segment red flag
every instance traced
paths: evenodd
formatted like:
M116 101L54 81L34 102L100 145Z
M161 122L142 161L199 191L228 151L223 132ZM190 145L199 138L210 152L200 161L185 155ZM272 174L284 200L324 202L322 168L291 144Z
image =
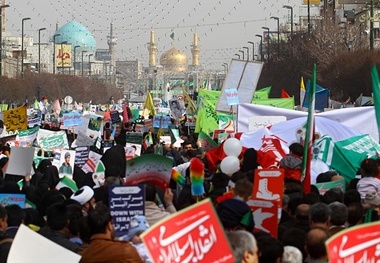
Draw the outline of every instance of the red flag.
M263 138L263 143L261 147L257 152L258 156L257 162L261 165L263 169L265 169L273 167L278 167L279 163L284 156L286 155L282 147L279 139L271 136L272 137L267 137Z
M123 107L123 114L122 112L123 120L123 124L126 123L130 122L129 121L128 112L126 104L126 103L124 100Z
M289 94L283 89L281 91L281 98L290 98Z

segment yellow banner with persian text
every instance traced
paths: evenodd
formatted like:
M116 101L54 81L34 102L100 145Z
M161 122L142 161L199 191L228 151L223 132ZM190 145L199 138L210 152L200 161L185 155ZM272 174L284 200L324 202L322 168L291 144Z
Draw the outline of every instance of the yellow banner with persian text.
M57 68L71 68L72 63L71 50L71 45L69 44L56 44L56 64Z
M4 111L4 124L6 127L7 132L11 131L15 131L26 130L27 128L27 108L26 106L22 106L10 110Z

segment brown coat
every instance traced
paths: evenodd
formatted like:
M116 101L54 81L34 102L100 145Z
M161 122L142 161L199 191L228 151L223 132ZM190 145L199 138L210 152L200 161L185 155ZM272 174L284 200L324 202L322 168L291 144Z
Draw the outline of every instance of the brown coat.
M104 234L96 234L91 237L90 244L87 249L80 253L82 257L80 261L84 263L89 262L93 263L98 262L98 263L102 262L113 263L111 262L126 263L141 263L143 262L141 258L135 248L128 242L121 241L117 241L110 239L108 235Z

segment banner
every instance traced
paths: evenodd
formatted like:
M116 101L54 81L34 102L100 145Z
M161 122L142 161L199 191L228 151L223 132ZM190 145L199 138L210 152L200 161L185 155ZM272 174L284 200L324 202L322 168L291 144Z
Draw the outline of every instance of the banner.
M255 91L253 100L258 99L268 99L269 97L270 92L271 90L271 86L265 88L263 88Z
M207 263L211 262L230 263L235 262L234 256L227 239L224 230L221 226L213 206L210 200L206 199L176 213L162 220L146 231L142 233L141 237L152 259L157 259L156 262L190 262Z
M109 195L109 206L114 226L116 236L120 237L127 234L129 227L129 223L132 217L136 215L144 215L144 186L111 186L108 191Z
M314 184L317 188L319 190L319 194L322 195L323 195L329 190L334 188L338 188L342 190L343 194L345 191L345 187L346 183L344 179L341 179L341 180L326 182L322 183L318 183Z
M22 106L14 109L8 110L3 112L4 120L4 124L6 127L7 132L11 131L15 131L26 130L27 128L27 110L26 106Z
M45 150L50 150L62 148L68 148L68 143L67 136L65 131L54 132L46 134L46 130L40 129L37 138L39 142L39 146ZM42 135L40 134L44 133L47 135Z
M171 171L173 164L173 160L167 157L161 155L153 154L147 154L132 159L127 161L126 168L125 184L130 185L135 185L140 183L149 182L155 184L161 188L165 189L169 186L169 182L171 177Z
M34 141L37 137L38 132L40 128L37 126L35 127L30 129L19 131L18 135L16 140L19 142L19 146L24 147L32 147Z
M72 64L71 56L72 52L72 48L71 44L57 44L56 42L55 48L56 60L55 58L57 68L71 68Z
M277 98L259 99L253 99L252 104L255 104L269 106L280 108L288 109L290 110L294 110L295 106L294 97L290 97L288 98Z
M379 262L380 260L379 246L380 242L380 221L376 221L376 222L358 225L341 231L334 235L326 241L326 245L329 261L330 262Z

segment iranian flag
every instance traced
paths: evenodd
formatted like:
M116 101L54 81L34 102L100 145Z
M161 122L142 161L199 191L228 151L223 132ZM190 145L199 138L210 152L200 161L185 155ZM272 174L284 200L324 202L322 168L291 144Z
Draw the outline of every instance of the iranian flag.
M206 151L208 151L218 146L218 144L209 136L204 132L202 130L199 134L198 139L200 141L201 145L205 150Z
M310 193L311 187L311 171L312 149L313 143L315 135L315 121L314 117L315 101L316 79L316 64L314 64L313 70L311 78L311 83L309 93L309 100L308 115L306 127L306 134L304 144L303 162L302 169L302 181L304 195Z
M374 99L375 111L376 118L378 130L378 133L380 133L380 84L377 67L376 68L376 64L374 64L371 69L372 86L372 90ZM379 137L378 139L380 139L380 134Z
M55 188L58 190L64 187L68 187L69 188L74 192L78 191L78 188L74 180L73 180L66 176L63 176L59 182L56 186Z

